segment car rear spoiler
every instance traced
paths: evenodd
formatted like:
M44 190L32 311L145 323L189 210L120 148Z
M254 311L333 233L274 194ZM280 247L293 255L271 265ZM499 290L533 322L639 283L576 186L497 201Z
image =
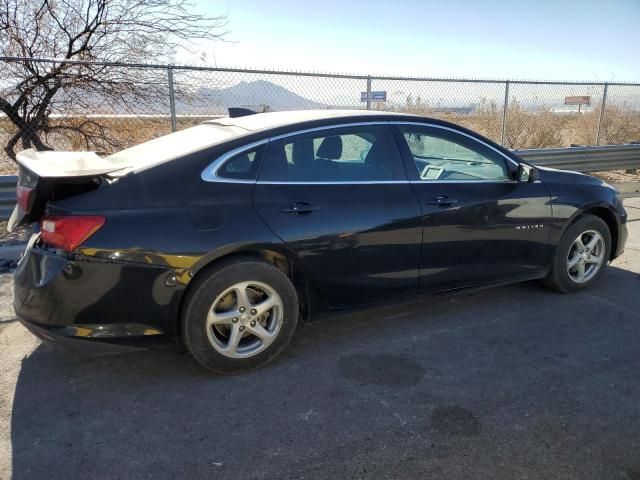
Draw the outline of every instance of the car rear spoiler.
M28 223L37 221L43 216L48 202L62 199L88 192L99 187L101 183L101 177L114 172L128 169L128 165L121 165L107 160L92 152L66 152L52 151L38 152L32 149L28 149L17 154L17 161L19 165L19 177L16 191L17 203L7 225L7 230L12 231L18 226Z
M17 163L39 177L44 178L56 178L100 175L109 173L126 168L106 160L99 156L94 152L79 152L49 151L39 152L32 149L28 149L17 154Z

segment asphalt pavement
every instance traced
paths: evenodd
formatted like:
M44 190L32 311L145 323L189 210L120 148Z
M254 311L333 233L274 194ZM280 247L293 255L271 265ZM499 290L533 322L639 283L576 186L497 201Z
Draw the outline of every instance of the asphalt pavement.
M579 294L561 295L532 282L451 297L350 313L305 327L285 354L264 370L227 378L209 374L187 355L169 348L107 357L76 357L48 351L15 320L11 304L11 275L0 275L0 478L29 479L111 478L322 479L640 479L640 199L627 199L630 237L625 254L610 266L596 288Z

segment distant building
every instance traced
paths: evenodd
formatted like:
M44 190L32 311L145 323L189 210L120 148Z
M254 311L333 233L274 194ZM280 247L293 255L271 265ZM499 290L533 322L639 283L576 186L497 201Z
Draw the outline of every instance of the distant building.
M555 107L551 107L548 111L552 113L559 114L575 114L579 113L582 114L587 113L593 111L593 106L582 105L579 111L578 105L563 105Z

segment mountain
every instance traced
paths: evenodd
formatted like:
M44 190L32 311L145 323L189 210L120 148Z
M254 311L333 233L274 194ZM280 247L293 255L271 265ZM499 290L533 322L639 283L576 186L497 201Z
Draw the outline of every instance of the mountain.
M248 82L243 81L226 88L201 87L182 90L179 84L175 96L175 105L177 116L195 116L226 115L228 107L246 107L260 112L282 110L327 108L326 105L308 99L272 82L261 80ZM62 90L57 93L55 100L64 115L82 115L88 112L94 115L134 116L139 115L169 115L169 99L162 87L154 88L147 86L143 98L125 93L118 98L105 98L97 93L77 88Z
M243 107L255 109L259 111L301 109L313 109L327 107L322 104L303 97L281 86L265 80L259 80L250 82L242 81L235 85L221 89L216 89L201 87L187 100L180 101L176 106L177 111L182 114L202 114L225 113L228 107Z

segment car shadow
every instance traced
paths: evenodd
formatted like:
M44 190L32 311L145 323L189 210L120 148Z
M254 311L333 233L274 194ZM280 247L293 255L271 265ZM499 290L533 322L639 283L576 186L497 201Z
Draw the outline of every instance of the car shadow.
M435 297L346 313L305 327L281 358L262 370L229 377L209 374L188 355L169 348L100 357L67 356L40 346L23 360L16 385L11 416L12 478L247 478L413 477L428 473L455 478L464 474L459 465L474 469L479 477L510 478L523 471L537 478L568 472L584 478L607 478L613 470L632 473L640 469L637 431L629 423L640 414L637 399L640 392L637 351L640 346L640 275L610 266L596 289L573 295L559 295L534 282L447 297ZM607 424L595 439L586 417L597 414ZM625 378L625 389L603 398L600 385L619 384ZM564 453L555 459L548 455L549 445ZM597 412L589 402L600 402Z

